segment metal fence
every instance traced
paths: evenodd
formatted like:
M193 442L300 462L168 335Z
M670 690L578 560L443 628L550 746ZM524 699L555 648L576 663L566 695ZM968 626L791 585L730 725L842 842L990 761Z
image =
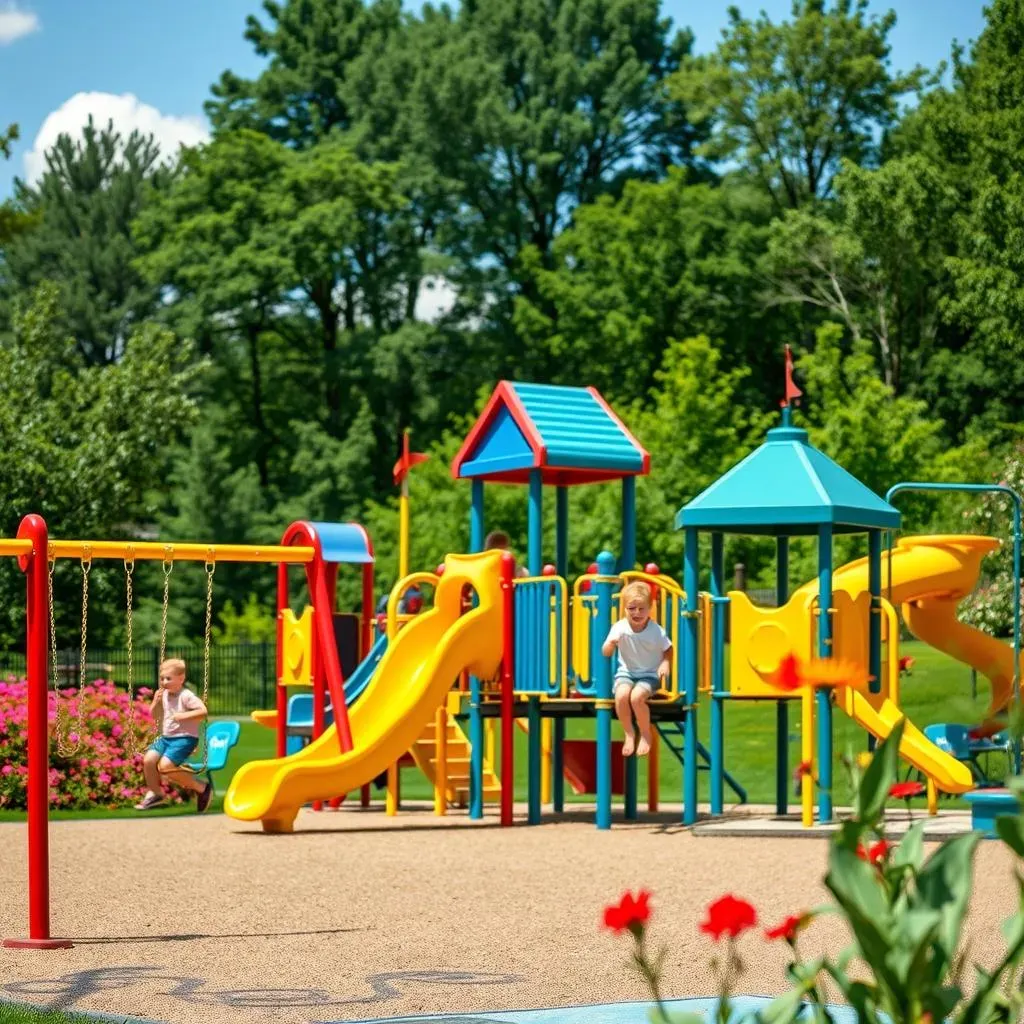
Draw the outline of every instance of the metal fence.
M276 643L212 646L210 652L209 707L211 713L221 715L246 715L255 708L273 708L275 699L276 671ZM128 681L128 653L126 648L100 648L89 646L84 674L87 682L102 678L126 688ZM132 666L133 686L155 687L158 678L159 648L155 646L135 646ZM165 656L185 659L190 688L201 695L203 683L203 646L196 645L168 646ZM56 669L58 684L63 687L77 687L80 681L81 667L80 648L57 650ZM24 651L0 651L0 676L23 675L26 668Z

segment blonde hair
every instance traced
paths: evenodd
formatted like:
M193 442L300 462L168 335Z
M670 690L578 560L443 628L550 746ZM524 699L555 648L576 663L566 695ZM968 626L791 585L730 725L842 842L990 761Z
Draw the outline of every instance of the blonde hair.
M184 660L179 658L167 658L159 665L161 675L165 669L174 675L184 677L186 674L186 664Z
M636 599L642 599L647 608L651 608L653 603L649 586L645 582L633 581L625 585L620 592L620 606L624 611L630 601Z

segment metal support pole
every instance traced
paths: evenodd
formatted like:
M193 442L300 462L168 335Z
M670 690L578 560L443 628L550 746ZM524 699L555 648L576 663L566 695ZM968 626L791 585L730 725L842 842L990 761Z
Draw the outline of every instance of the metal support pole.
M628 476L622 479L622 543L623 547L619 564L619 572L632 570L636 563L636 477Z
M695 528L687 528L685 532L684 587L686 598L686 616L682 633L683 641L683 675L687 709L684 732L683 799L683 824L694 824L697 819L697 710L696 706L698 693L698 634L697 623L698 601L698 569L699 557L698 534Z
M833 800L832 796L833 774L832 754L833 740L833 710L830 690L824 687L817 690L816 695L818 726L818 819L821 824L831 822L833 813ZM823 658L832 657L832 528L830 523L819 527L818 540L819 604L819 656Z
M780 699L776 704L776 814L782 816L788 812L789 756L788 758L789 729L788 702ZM776 605L781 609L789 600L789 537L781 536L776 539L777 560L776 577Z
M722 688L721 671L721 658L716 658L714 662L712 688L713 692L711 708L711 750L710 793L711 815L720 815L723 810L724 764L724 706L719 694ZM704 623L704 628L712 630L712 651L718 651L723 608L720 602L724 595L724 535L716 532L711 534L711 623Z
M596 823L598 829L611 829L611 742L613 703L612 692L611 659L599 654L594 665L597 698L595 702L596 730ZM615 564L614 554L602 550L597 559L599 578L594 585L597 595L597 615L592 627L597 638L606 637L611 625Z

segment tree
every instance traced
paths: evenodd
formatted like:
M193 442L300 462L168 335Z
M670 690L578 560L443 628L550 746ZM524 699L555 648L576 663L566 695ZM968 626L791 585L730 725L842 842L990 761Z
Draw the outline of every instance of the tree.
M160 161L160 151L154 140L135 131L125 141L111 123L98 132L90 117L79 143L63 134L46 154L46 169L36 186L16 180L13 213L29 220L31 230L22 230L4 246L0 285L8 303L17 294L26 294L44 281L53 281L59 287L61 320L87 364L107 364L122 357L131 330L159 307L158 291L146 283L133 264L139 251L131 235L131 222L142 209L149 188L158 193L167 187L173 175Z
M762 266L770 282L764 296L770 304L800 304L822 311L824 316L843 322L855 344L863 338L873 338L883 381L896 392L920 380L926 363L934 353L940 320L937 314L938 299L948 281L942 269L947 244L951 244L947 227L956 207L956 197L940 170L923 157L909 156L889 161L876 171L847 164L835 180L836 200L827 212L804 208L788 211L772 224L770 240Z
M758 191L739 182L718 188L706 183L690 184L684 171L672 171L663 183L629 182L618 201L606 196L577 210L574 223L555 243L552 270L543 269L538 253L529 249L523 258L535 261L537 290L554 315L545 315L544 305L521 299L516 306L516 327L533 345L546 345L557 365L550 379L570 385L585 380L618 399L630 402L652 389L668 345L697 331L720 340L723 367L747 366L762 370L772 357L762 340L774 333L781 314L764 314L757 301L756 267L764 252L770 208ZM745 375L743 386L752 391L755 381Z
M716 161L737 162L763 185L780 211L831 195L832 180L843 158L865 167L876 161L880 137L897 121L899 98L926 83L921 67L905 75L890 71L888 36L896 21L893 11L880 18L867 16L869 0L797 0L793 0L792 20L776 25L763 13L755 20L745 19L736 6L729 9L730 22L715 53L689 58L673 81L674 94L690 107L692 117L710 119L713 131L702 152Z
M63 328L60 291L54 286L44 286L29 300L16 306L11 334L0 338L0 391L6 398L0 409L0 445L6 456L0 465L0 518L5 536L13 536L22 517L29 512L41 513L59 537L134 536L155 514L164 489L167 453L194 421L196 410L194 395L202 367L193 361L191 349L168 331L151 324L137 328L117 365L89 366ZM19 634L23 601L12 589L24 584L5 576L3 638L10 645ZM123 591L114 602L95 602L92 641L109 634L111 609L123 603ZM59 601L61 637L70 639L69 622L78 614L67 601ZM62 563L58 573L59 597L75 570ZM97 587L115 586L101 572L95 582Z
M12 123L8 127L6 131L0 135L0 154L5 159L9 159L11 143L15 141L19 138L19 129L17 125Z

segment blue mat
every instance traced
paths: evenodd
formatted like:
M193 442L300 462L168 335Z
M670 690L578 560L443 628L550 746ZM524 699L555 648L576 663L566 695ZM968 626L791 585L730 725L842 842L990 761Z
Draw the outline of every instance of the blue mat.
M446 1014L364 1019L364 1024L417 1024L422 1021L437 1024L650 1024L648 1012L652 1004L646 1001L637 1001L526 1010L514 1010L465 1014ZM718 1000L714 998L690 998L686 999L666 1000L665 1004L670 1014L676 1012L688 1012L698 1014L711 1021L716 1011ZM769 1004L772 1000L766 997L748 996L735 996L732 1001L731 1022L737 1022ZM836 1024L856 1024L856 1015L851 1007L831 1004L829 1009ZM340 1024L340 1022L324 1022L324 1024Z

